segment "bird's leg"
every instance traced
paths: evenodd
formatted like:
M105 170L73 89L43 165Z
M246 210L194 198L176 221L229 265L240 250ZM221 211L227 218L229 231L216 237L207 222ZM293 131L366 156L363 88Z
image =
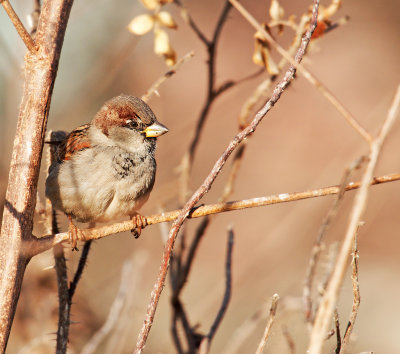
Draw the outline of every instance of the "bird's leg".
M140 236L142 229L146 227L147 225L147 218L139 214L134 214L131 218L134 224L135 225L133 229L131 229L131 232L135 238L138 238Z
M77 244L77 242L80 238L80 231L77 226L73 223L71 215L68 215L69 224L68 231L69 239L73 251L78 251Z

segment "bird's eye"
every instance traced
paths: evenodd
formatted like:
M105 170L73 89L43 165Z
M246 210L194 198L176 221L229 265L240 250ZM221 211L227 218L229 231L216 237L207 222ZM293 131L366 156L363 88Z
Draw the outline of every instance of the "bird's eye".
M138 122L135 120L127 120L126 123L126 127L130 129L136 129L138 126Z

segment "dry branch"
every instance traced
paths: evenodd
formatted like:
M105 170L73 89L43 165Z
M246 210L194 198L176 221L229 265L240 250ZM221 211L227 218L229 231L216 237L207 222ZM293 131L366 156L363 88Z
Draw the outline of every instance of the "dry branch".
M274 294L272 298L271 305L269 313L269 317L267 323L263 336L260 342L256 351L256 354L262 354L263 351L269 336L276 314L277 307L279 299L279 295L278 294Z
M13 24L19 35L23 41L27 48L32 54L36 54L38 49L34 41L28 32L25 28L17 14L15 12L12 6L9 2L8 0L0 0L1 5L2 5Z
M33 218L36 201L37 185L45 131L52 92L56 75L65 32L73 0L45 0L42 5L42 9L36 36L37 53L28 52L25 57L24 78L24 90L18 118L17 129L12 155L9 177L2 223L0 242L0 274L2 274L0 286L0 352L5 351L20 291L25 268L30 258L22 247L23 242L32 239Z
M272 37L256 20L237 0L229 0L230 2L243 16L268 42L272 46L292 65L314 86L320 90L323 95L343 116L346 120L369 144L372 140L371 136L354 117L334 95L306 68L295 61L286 50L279 45Z
M360 188L356 195L351 213L351 217L338 258L336 262L335 268L317 313L309 345L309 353L313 354L317 354L321 353L322 346L325 339L327 331L339 294L346 268L348 259L360 221L366 207L369 192L369 188L373 180L372 176L380 154L382 146L392 126L397 115L400 102L400 86L398 86L395 96L387 116L377 137L371 141L370 147L369 162L363 175Z
M210 173L201 185L188 201L173 224L170 231L168 240L166 244L159 273L151 295L151 298L143 325L142 330L140 331L135 351L137 354L142 352L152 325L158 303L165 281L170 261L172 250L179 230L192 209L205 194L210 190L211 186L225 164L228 158L244 139L255 131L260 122L279 99L283 92L295 75L296 70L294 66L291 66L281 81L275 89L270 99L255 116L250 125L235 136L219 159L218 159ZM302 43L296 55L295 60L297 63L301 61L304 55L312 34L316 26L319 0L315 0L313 8L313 17L310 23L310 27L303 38Z
M249 208L264 206L296 201L306 199L338 194L341 188L340 184L301 192L288 193L284 193L268 196L236 201L206 205L192 208L189 212L187 218L196 218L223 212L234 211ZM68 232L52 235L48 235L28 241L26 243L25 251L31 256L41 253L49 249L55 245L69 240ZM132 220L92 229L81 230L86 240L90 240L99 239L117 233L131 230L134 226ZM153 215L146 217L148 225L172 221L176 220L181 212L181 209ZM396 173L373 178L371 185L377 185L400 180L400 173ZM346 192L360 188L361 182L351 182L344 187Z

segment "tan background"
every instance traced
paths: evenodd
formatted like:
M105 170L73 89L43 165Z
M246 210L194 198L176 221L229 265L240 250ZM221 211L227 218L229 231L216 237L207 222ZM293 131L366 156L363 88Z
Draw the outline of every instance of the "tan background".
M218 353L231 341L235 329L256 311L263 307L275 292L283 299L267 350L270 354L290 352L282 334L282 324L286 325L296 344L296 353L304 352L308 342L308 332L301 313L290 307L291 299L301 296L304 277L312 245L322 220L331 205L329 197L218 215L214 219L199 249L183 298L192 324L200 323L200 331L206 332L213 320L223 294L226 227L232 224L236 237L233 260L233 297L213 344L211 352ZM259 127L249 144L232 199L241 199L339 184L344 168L356 158L368 152L366 144L313 86L299 77ZM49 117L48 128L68 130L87 122L105 100L122 92L140 96L166 69L162 61L152 53L152 35L136 38L127 32L125 27L132 17L145 11L136 1L75 1L67 31ZM400 80L398 65L400 54L400 3L396 0L382 1L346 1L336 18L349 15L351 21L319 40L307 57L307 65L370 132L377 132L385 116L396 86ZM400 182L372 187L364 225L359 232L361 305L350 352L372 351L380 353L400 353L400 315L398 275L400 271L399 238ZM117 291L123 262L132 257L145 257L138 288L134 293L134 306L126 330L125 353L134 347L161 259L162 243L160 226L151 226L138 241L126 234L109 237L95 243L85 272L74 300L71 319L80 323L73 324L70 339L70 352L77 352L104 321ZM192 136L197 117L204 101L206 80L205 49L175 11L173 16L179 20L179 30L170 35L179 57L194 49L196 56L159 90L161 97L153 97L150 103L159 120L170 128L170 132L159 140L157 181L150 200L142 210L145 215L178 208L178 174L176 170ZM57 299L54 270L42 270L53 264L51 251L34 259L28 267L9 345L8 353L16 353L35 339L42 338L46 344L38 347L40 352L52 352L56 329ZM4 200L7 176L22 87L21 70L25 50L4 12L0 12L0 201ZM242 104L262 77L231 89L217 100L206 125L196 158L191 185L193 189L200 184L237 129L237 116ZM258 69L251 62L254 30L233 10L223 31L218 51L217 81L240 78ZM169 285L164 291L146 349L148 353L174 353L170 335ZM400 171L400 120L396 121L376 170L376 176ZM222 1L185 1L197 23L209 36L222 5ZM328 235L327 243L342 239L354 193L349 193ZM339 311L343 333L351 308L351 283L348 275L341 294ZM261 22L266 18L269 4L265 1L241 1ZM287 14L302 15L310 1L281 1ZM221 174L202 203L216 202L227 172ZM253 352L265 326L261 321L258 329L242 348L241 352ZM24 21L31 9L30 2L14 1L16 10ZM68 254L70 271L75 269L78 254ZM291 34L289 29L279 41L287 45ZM193 230L199 221L188 221L188 231ZM39 182L39 190L43 198L44 174ZM333 337L325 349L333 349L336 341ZM35 233L41 234L41 225L36 222ZM61 227L65 230L65 217L60 215ZM105 342L101 352L107 352Z

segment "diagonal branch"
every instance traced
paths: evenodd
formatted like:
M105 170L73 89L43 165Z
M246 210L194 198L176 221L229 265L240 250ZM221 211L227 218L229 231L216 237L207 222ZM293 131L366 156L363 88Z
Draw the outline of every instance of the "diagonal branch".
M372 141L372 137L357 121L354 117L326 87L308 70L303 66L296 62L285 49L278 44L272 37L256 20L237 0L229 0L230 2L243 16L255 29L261 33L268 42L270 44L290 63L295 66L300 73L313 85L321 91L323 95L343 116L350 125L369 143Z
M237 134L217 161L209 174L202 184L192 196L183 208L178 217L171 227L168 240L165 247L159 274L153 289L145 320L139 335L135 351L137 353L141 353L144 347L151 328L158 303L165 281L169 265L173 247L179 230L192 209L197 203L210 189L214 181L222 169L231 153L236 149L243 140L255 131L258 125L269 111L279 99L285 89L294 77L296 70L294 66L291 66L280 83L276 87L271 97L268 101L255 116L250 125ZM310 27L303 38L302 43L296 55L295 59L298 64L301 61L304 55L312 34L316 26L317 20L319 0L314 0L312 21L310 23Z
M9 2L9 0L0 0L1 5L2 5L13 24L19 35L23 41L29 51L33 54L37 53L37 47L34 41L31 36L26 29L18 16L15 12L12 6Z

